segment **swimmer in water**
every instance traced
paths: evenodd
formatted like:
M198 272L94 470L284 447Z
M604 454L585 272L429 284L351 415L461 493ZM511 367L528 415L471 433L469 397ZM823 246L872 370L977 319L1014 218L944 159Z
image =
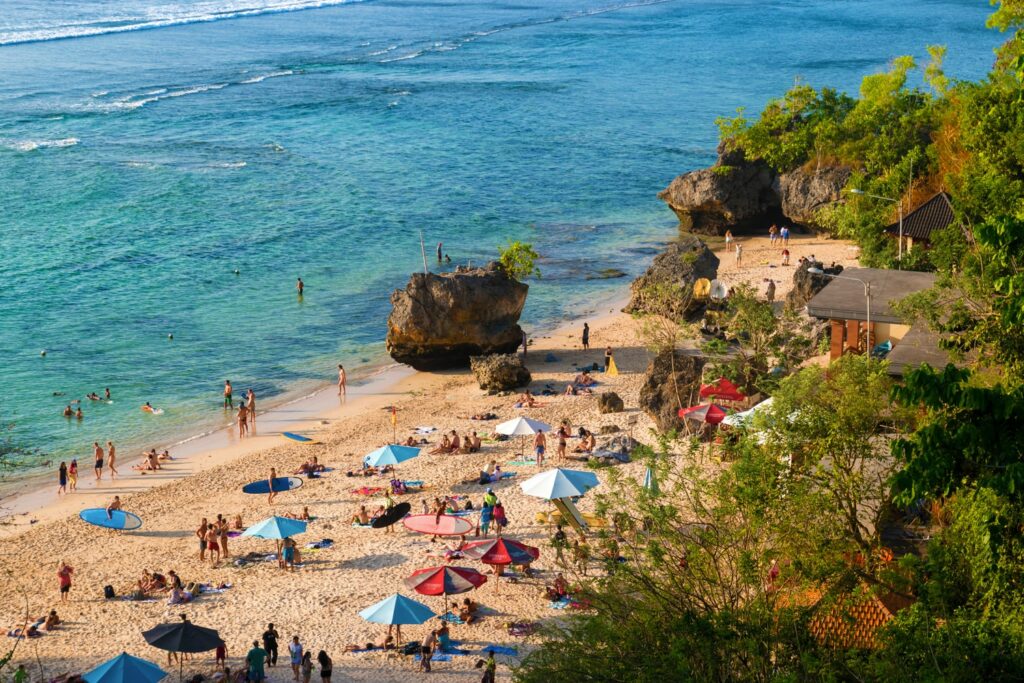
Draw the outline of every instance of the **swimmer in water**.
M73 416L74 412L69 403L63 411L62 414L65 417L69 417Z
M111 393L109 388L105 388L105 399L110 401L111 397Z
M81 408L82 407L78 407L75 413L75 415L76 419L81 420L85 417Z
M96 401L100 400L100 397L94 392L89 394L88 394L86 398L90 400Z

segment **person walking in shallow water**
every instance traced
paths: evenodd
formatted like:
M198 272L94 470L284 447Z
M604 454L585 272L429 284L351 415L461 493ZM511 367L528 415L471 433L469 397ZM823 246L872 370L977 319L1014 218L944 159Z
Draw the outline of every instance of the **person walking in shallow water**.
M224 409L233 408L232 388L230 380L225 380L225 383L223 396L224 398L223 405Z
M96 442L94 442L94 470L96 477L96 481L101 481L102 477L104 461L104 449Z
M299 297L302 297L304 293L304 283L300 276L297 280L296 289Z

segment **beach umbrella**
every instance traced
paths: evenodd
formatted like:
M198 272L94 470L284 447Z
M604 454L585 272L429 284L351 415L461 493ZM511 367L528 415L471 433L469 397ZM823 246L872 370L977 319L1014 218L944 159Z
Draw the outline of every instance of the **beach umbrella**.
M476 570L471 568L444 566L438 566L418 570L404 580L405 585L421 594L434 596L439 595L445 595L445 613L448 609L447 596L459 594L473 590L477 588L487 581L487 577Z
M769 398L764 401L745 411L729 415L722 420L722 424L735 427L745 426L748 421L757 413L766 410L772 406L773 398Z
M651 494L656 496L660 494L660 489L654 472L649 466L646 470L643 482L643 488L651 493Z
M168 674L159 667L146 660L123 653L89 671L82 676L87 683L155 683L164 679Z
M273 516L247 528L241 535L266 539L284 539L305 532L307 527L307 522L290 518Z
M745 399L746 395L741 392L737 386L725 377L720 377L712 383L706 384L702 384L699 394L701 398L715 398L723 400L736 401L740 401Z
M529 495L549 500L579 496L599 484L596 473L556 468L535 475L520 485L523 492Z
M689 408L681 409L677 412L680 418L689 419L710 424L716 424L721 423L728 414L726 410L720 406L712 404L694 406Z
M397 445L393 444L389 444L371 452L365 456L363 461L367 466L377 467L389 465L395 466L402 462L409 460L418 456L420 452L419 448Z
M416 601L397 593L361 611L358 615L368 622L391 625L414 624L421 624L436 616L428 607Z
M525 437L536 434L542 431L549 433L551 430L551 426L543 422L525 417L518 417L511 420L501 423L494 428L497 433L509 436L519 436L521 444L521 453L525 455Z
M462 551L464 556L492 565L519 565L528 564L539 558L540 553L539 549L508 538L497 538L472 542L465 545Z
M194 653L205 652L216 649L223 641L216 630L196 625L185 619L179 622L159 624L150 630L142 632L146 642L155 647L169 652L182 653ZM179 681L182 677L183 659L179 657Z

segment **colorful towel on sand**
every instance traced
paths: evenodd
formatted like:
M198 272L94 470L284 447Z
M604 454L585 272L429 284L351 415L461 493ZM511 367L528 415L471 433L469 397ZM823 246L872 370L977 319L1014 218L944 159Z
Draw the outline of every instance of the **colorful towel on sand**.
M481 649L483 653L492 652L497 655L518 656L518 652L516 648L496 645L489 645Z
M549 608L553 609L562 610L568 608L572 601L571 598L565 597L558 600L549 602Z
M356 522L352 522L351 526L357 528L364 528L362 529L372 528L372 524L361 524Z
M449 623L457 625L462 625L466 622L457 615L450 611L440 617L440 619Z
M442 654L436 653L431 656L430 661L433 662L451 662L451 655L447 654ZM421 655L415 655L415 661L421 661Z
M351 490L353 494L366 496L375 495L385 490L381 487L364 487L366 486L360 488Z
M228 533L228 537L231 538L236 538L241 536L243 532L237 531L229 531Z
M528 460L516 460L510 461L505 464L508 466L533 466L537 464L535 460Z
M425 482L422 480L403 480L402 483L408 488L419 488L423 486Z

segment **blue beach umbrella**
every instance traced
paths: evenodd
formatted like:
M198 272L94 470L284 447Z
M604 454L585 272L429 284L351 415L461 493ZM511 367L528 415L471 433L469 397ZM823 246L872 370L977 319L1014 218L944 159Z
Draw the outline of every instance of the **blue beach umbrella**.
M307 527L307 522L295 519L275 516L266 519L248 528L241 535L266 539L284 539L305 532Z
M598 479L596 473L557 468L537 474L521 484L522 491L528 495L550 500L580 496L590 489L598 485Z
M368 622L391 625L414 624L421 624L436 616L428 607L416 601L397 593L361 611L358 615Z
M388 465L394 466L404 461L417 457L421 449L417 448L390 444L375 450L364 457L364 463L369 466L376 467Z
M87 683L155 683L164 679L168 674L157 666L146 660L123 653L89 671L82 676Z

